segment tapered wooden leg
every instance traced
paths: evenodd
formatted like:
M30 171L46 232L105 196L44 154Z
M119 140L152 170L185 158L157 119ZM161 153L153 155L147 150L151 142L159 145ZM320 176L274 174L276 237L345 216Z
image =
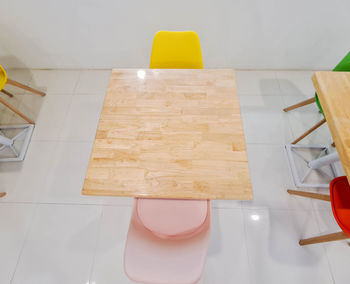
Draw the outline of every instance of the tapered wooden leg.
M349 238L344 232L336 232L338 233L334 233L316 237L300 240L299 243L301 246L306 245L319 243L326 242L341 240Z
M39 91L27 86L20 83L16 81L12 80L8 78L7 81L7 83L23 89L27 90L31 92L39 95L43 96L47 95L43 92Z
M5 196L6 194L6 192L0 192L0 198Z
M312 103L315 102L315 97L308 99L293 105L283 109L284 112L289 112L287 111L293 110Z
M310 198L317 199L325 201L331 201L329 195L322 194L310 192L300 191L296 190L292 190L288 189L287 191L289 194L301 196Z
M4 100L5 99L0 98L0 103L4 104L6 106L21 117L29 123L31 124L35 124L34 121L29 118L22 113L16 108L11 105Z
M311 128L304 133L298 138L291 143L294 144L295 144L307 136L322 125L326 122L326 119L324 119L322 120Z
M1 92L9 96L9 97L13 97L13 95L9 92L3 89L2 88Z

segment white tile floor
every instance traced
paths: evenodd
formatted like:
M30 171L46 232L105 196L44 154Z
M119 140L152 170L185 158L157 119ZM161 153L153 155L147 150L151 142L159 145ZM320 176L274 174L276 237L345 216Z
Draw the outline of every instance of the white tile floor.
M11 87L16 96L8 100L37 122L35 130L26 159L23 163L0 164L0 191L6 191L8 195L0 200L0 283L33 284L69 283L86 284L132 283L123 273L123 251L131 212L132 198L90 197L81 195L81 189L106 88L110 74L110 70L51 70L9 70L10 77L37 88L46 90L47 96L42 98ZM265 284L282 283L324 283L349 284L350 247L346 241L302 247L298 245L298 239L340 230L333 217L328 203L289 196L286 192L286 187L294 187L283 146L322 118L314 104L287 114L282 112L282 107L313 96L313 88L310 78L312 71L237 71L237 81L247 145L254 195L254 201L213 201L212 232L206 267L200 283L210 284L215 283ZM326 124L302 143L328 144L332 141ZM0 125L24 122L1 106Z

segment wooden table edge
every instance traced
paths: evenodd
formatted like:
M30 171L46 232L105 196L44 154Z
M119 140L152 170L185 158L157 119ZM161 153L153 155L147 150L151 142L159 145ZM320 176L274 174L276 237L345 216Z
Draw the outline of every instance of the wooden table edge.
M312 81L314 85L316 92L321 104L323 110L324 116L326 119L328 126L330 132L334 143L336 144L334 145L340 145L344 148L345 147L342 142L344 142L338 137L340 136L336 133L339 132L338 127L334 124L332 119L327 117L329 112L327 100L323 95L319 81L318 77L322 74L325 73L331 73L334 71L316 71L312 76ZM346 164L349 162L341 155L339 155L340 160L342 164ZM345 177L346 175L348 179L350 182L350 176L348 176L347 172L344 168L345 172Z
M156 195L146 194L148 195L129 194L125 194L121 195L120 193L116 193L112 191L106 190L102 195L102 192L96 193L96 191L94 190L88 190L83 188L82 191L82 195L87 196L94 196L115 197L129 197L138 198L169 199L174 199L195 200L227 200L246 201L253 200L253 193L251 189L249 193L243 193L244 197L238 198L229 198L227 197L223 198L215 197L215 196L208 198L209 197L204 198L197 196L199 197L175 197L172 195L167 197L167 196L160 197Z

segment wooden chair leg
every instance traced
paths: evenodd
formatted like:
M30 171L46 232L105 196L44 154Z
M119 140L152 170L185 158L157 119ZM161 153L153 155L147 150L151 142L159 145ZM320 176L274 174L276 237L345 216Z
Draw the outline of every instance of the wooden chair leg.
M1 92L9 96L10 97L14 97L12 96L14 95L9 92L3 89L2 88Z
M349 238L344 232L336 232L338 233L334 233L321 236L304 239L300 240L299 243L301 246L306 245L319 243L326 242L341 240Z
M322 194L310 192L300 191L296 190L292 190L288 189L287 191L289 194L301 196L310 198L317 199L325 201L331 201L329 195Z
M315 102L315 97L308 99L293 105L283 109L284 112L289 112L287 111L293 110L312 103Z
M6 192L0 192L0 198L4 197L6 194Z
M322 125L326 122L326 119L324 119L322 120L315 125L304 133L298 138L291 143L291 144L295 144L307 136Z
M0 98L0 103L4 104L6 106L21 117L29 123L31 124L35 124L34 121L29 118L22 113L16 108L11 105L4 100L5 99Z
M27 86L20 83L16 81L12 80L8 78L7 81L8 84L13 85L20 88L27 90L31 92L39 95L43 96L47 95L43 92L39 91Z

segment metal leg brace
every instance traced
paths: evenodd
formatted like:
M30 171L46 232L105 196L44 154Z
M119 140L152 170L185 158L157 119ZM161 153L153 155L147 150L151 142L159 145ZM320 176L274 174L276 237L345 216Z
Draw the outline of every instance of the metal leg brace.
M285 146L287 153L289 162L291 169L294 182L296 187L313 188L328 188L330 183L307 183L306 180L308 178L312 171L316 171L320 173L329 178L329 182L330 181L337 176L336 167L335 169L334 162L339 161L339 157L337 152L329 154L329 147L322 145L297 145L291 144ZM318 150L320 151L316 159L310 160L306 158L297 151L299 149L303 149ZM298 172L295 159L295 156L297 156L302 160L305 165L307 169L305 173L301 174ZM321 168L328 165L330 168L331 175L327 173Z
M30 124L23 125L18 125L0 126L0 162L4 162L23 161L29 145L34 128L34 125ZM21 131L12 138L6 137L3 132L7 130L17 130L17 129ZM16 142L20 142L19 141L23 142L18 144L22 145L20 146L16 145ZM7 151L8 154L6 155L3 154Z

